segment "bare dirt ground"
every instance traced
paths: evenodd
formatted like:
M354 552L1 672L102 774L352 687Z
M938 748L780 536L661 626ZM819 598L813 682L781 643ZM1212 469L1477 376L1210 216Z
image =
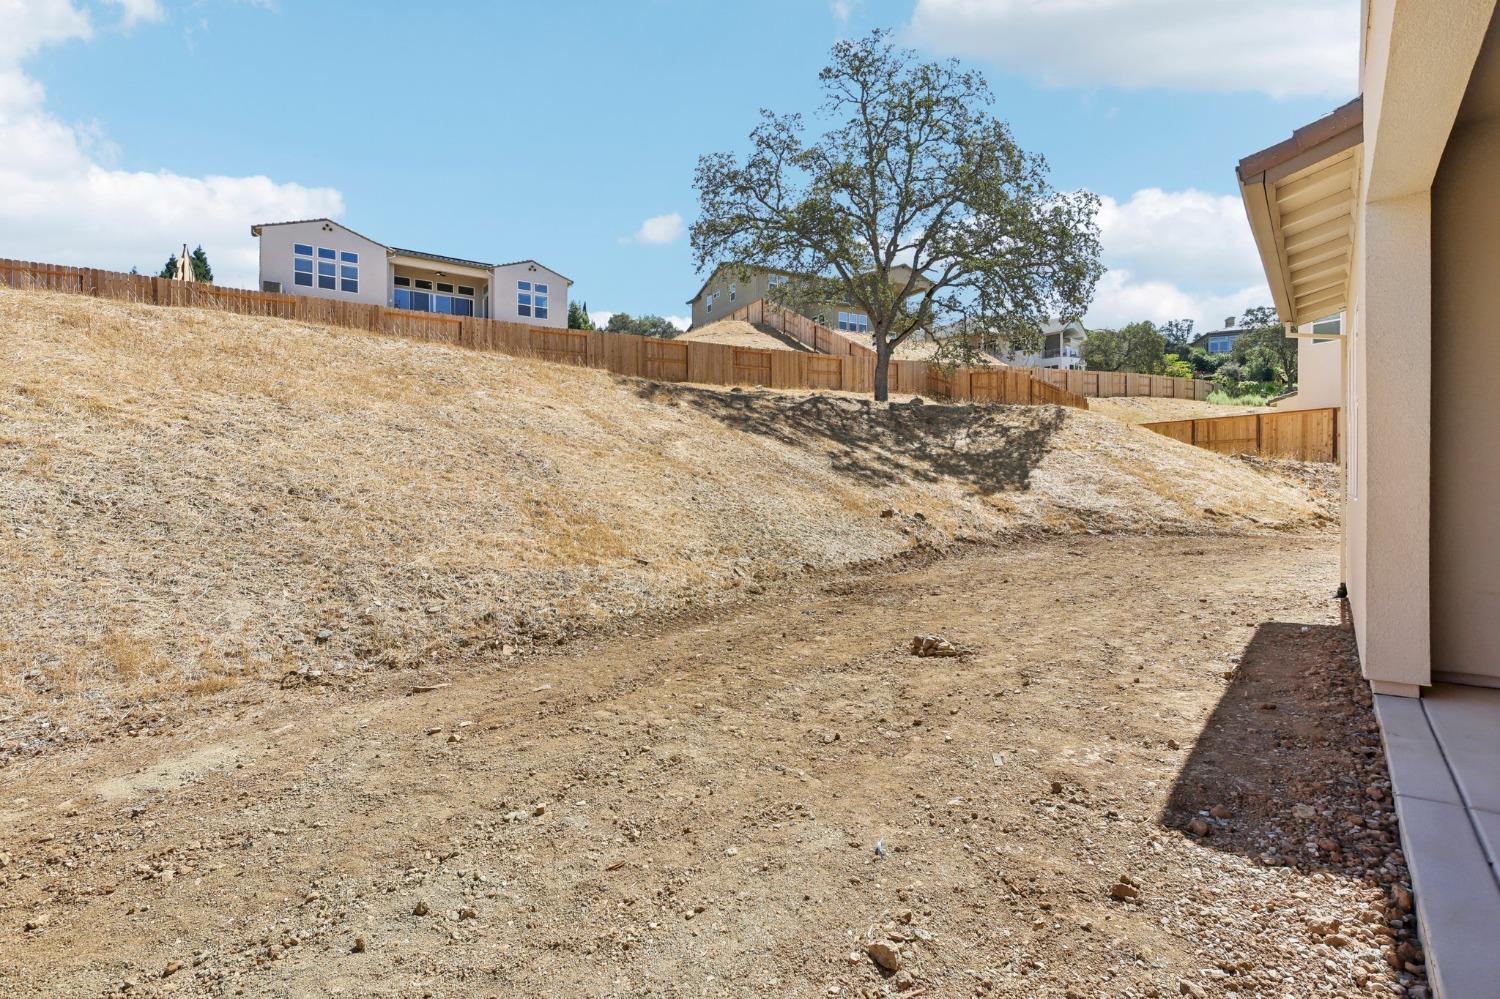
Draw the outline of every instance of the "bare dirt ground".
M636 623L550 652L376 675L362 689L313 685L274 690L230 713L206 706L10 763L0 774L0 992L7 996L192 995L1168 996L1401 994L1418 964L1378 739L1336 603L1337 555L1333 537L1308 532L1249 538L1136 536L1047 538L905 557L863 570L780 581L728 607ZM962 650L956 658L914 658L911 636L935 631Z
M914 549L1031 532L1271 533L1324 523L1327 513L1293 483L1095 414L1051 407L877 404L850 396L708 389L616 378L606 373L284 321L7 290L0 291L0 760L77 742L209 699L228 712L238 694L284 678L354 684L371 671L496 655L563 640L614 620L708 603L803 572L866 562Z

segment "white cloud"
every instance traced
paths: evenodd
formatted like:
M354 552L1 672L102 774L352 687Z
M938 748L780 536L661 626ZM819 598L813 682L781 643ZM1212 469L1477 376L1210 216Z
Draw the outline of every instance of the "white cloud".
M1270 304L1270 296L1239 198L1195 191L1165 192L1155 188L1138 191L1123 203L1109 197L1101 198L1100 224L1103 259L1108 271L1098 286L1086 320L1090 326L1116 326L1143 318L1158 322L1180 318L1192 318L1198 331L1219 327L1225 317L1242 313L1246 307Z
M1351 97L1357 90L1359 7L1357 0L1117 0L919 0L906 33L911 42L948 54L991 59L1005 69L1053 85L1098 85L1137 88L1153 87L1218 93L1256 91L1276 97Z
M682 216L676 212L647 218L637 230L634 236L636 242L649 245L665 245L675 242L685 234L686 229Z
M205 246L219 283L253 288L257 279L257 248L248 228L253 222L341 214L345 207L338 190L275 182L264 176L184 176L165 168L152 172L113 169L109 142L95 123L66 123L46 111L42 86L24 73L24 61L45 46L90 39L94 34L87 13L70 2L0 0L0 133L7 137L0 151L0 256L123 270L135 265L152 272L183 242ZM148 16L151 4L132 0L122 3L127 18Z
M843 24L847 24L852 13L856 0L832 0L830 7L831 12L836 20Z
M690 317L679 316L675 315L668 315L663 317L679 331L686 331L691 324Z
M164 18L164 12L158 0L110 0L122 9L124 26L129 27L141 21L158 21Z
M615 313L611 311L593 311L588 314L590 319L599 329L603 329L608 323L610 319Z

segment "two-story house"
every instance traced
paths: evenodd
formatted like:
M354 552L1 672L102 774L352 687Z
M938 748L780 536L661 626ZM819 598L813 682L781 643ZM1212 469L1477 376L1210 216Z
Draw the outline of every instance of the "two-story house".
M1073 320L1066 323L1054 322L1043 328L1043 344L1040 352L1026 353L1011 352L1005 362L1014 366L1048 368L1067 370L1082 370L1084 366L1081 349L1089 333L1079 320Z
M1231 316L1224 319L1224 328L1203 333L1192 340L1190 346L1203 350L1211 355L1227 355L1233 351L1235 341L1249 328L1239 326L1235 317Z
M734 263L725 263L717 266L688 304L691 308L691 328L697 328L725 317L743 306L771 296L772 290L796 280L799 275L777 269ZM809 303L788 301L787 308L829 328L856 335L869 334L869 316L851 305L837 302ZM889 274L893 283L904 284L912 274L909 268L896 267ZM913 285L914 293L925 290L929 283L920 277Z
M261 290L449 315L484 317L539 326L566 327L571 280L531 259L498 264L383 245L327 218L254 224L250 233L259 239L259 273Z

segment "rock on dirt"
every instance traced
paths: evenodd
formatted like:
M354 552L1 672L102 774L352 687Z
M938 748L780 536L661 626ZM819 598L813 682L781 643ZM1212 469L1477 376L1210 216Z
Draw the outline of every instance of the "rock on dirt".
M956 657L959 653L958 648L950 641L940 636L918 634L911 639L910 650L913 655L924 658L935 657Z
M868 945L866 951L872 960L883 969L892 972L897 972L901 970L903 961L899 950L894 943L886 940L878 940Z

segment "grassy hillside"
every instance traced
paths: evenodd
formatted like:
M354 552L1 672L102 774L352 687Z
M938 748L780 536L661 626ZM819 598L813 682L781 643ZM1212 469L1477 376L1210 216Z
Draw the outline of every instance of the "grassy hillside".
M1028 531L1241 531L1308 522L1319 516L1304 495L1287 482L1097 415L1054 408L884 407L851 397L773 394L652 385L582 370L295 323L0 290L0 717L77 725L111 719L122 700L213 691L309 668L340 677L379 667L449 662L562 639L593 622L709 599L805 570L890 556L915 545Z

